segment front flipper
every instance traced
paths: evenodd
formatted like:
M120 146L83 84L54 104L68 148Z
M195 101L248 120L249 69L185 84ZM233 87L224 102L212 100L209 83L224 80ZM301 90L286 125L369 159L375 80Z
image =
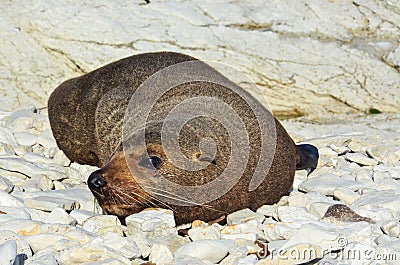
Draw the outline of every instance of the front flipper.
M318 163L319 155L318 149L314 146L309 144L299 144L301 145L296 145L296 170L301 170L305 169L307 171L307 175L308 175L316 169Z

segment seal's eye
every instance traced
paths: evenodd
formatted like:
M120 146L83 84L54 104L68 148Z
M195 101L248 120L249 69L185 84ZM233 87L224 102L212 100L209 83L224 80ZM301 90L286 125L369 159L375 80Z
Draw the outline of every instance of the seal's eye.
M159 169L162 163L163 162L161 158L157 156L150 156L142 159L139 163L140 166L145 167L151 169Z

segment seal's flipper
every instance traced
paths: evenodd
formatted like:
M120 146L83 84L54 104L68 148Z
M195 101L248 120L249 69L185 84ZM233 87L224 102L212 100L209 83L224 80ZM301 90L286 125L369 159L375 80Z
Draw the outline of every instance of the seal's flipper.
M296 170L301 170L305 169L307 171L307 175L308 175L316 169L318 163L319 155L318 149L314 146L309 144L299 144L301 145L296 145Z

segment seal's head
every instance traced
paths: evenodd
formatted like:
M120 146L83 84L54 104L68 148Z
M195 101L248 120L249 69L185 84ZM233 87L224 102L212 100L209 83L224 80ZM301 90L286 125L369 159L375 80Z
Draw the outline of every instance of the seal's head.
M206 123L203 118L202 122L190 122L181 128L179 136L179 147L182 157L176 157L177 150L170 150L170 155L166 153L165 145L171 138L163 139L164 147L161 143L161 123L156 123L146 128L145 132L136 133L129 137L129 141L120 144L107 164L90 175L88 181L88 186L106 213L116 215L123 221L125 217L149 207L169 208L175 212L184 211L179 205L193 206L200 205L192 201L190 194L180 196L179 187L202 185L212 181L220 175L227 163L227 158L221 156L221 152L228 152L230 147L222 140L227 136L222 128L217 132L210 129L203 130L197 126L216 128L208 123L216 123L210 118ZM212 152L203 147L201 143L204 138L214 140L218 148ZM145 144L142 146L138 144L141 133L145 136ZM193 168L187 167L189 163L193 163ZM203 194L205 200L208 194ZM173 182L173 186L168 184Z

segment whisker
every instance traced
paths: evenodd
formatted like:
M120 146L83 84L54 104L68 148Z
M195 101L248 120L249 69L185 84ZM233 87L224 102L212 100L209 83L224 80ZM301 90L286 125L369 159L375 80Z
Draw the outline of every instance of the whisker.
M168 196L164 194L156 192L153 192L154 194L170 199L182 202L189 203L196 206L200 206L214 211L226 214L230 214L227 212L216 209L213 207L206 204L201 204L185 199L187 200L180 199L175 197Z

